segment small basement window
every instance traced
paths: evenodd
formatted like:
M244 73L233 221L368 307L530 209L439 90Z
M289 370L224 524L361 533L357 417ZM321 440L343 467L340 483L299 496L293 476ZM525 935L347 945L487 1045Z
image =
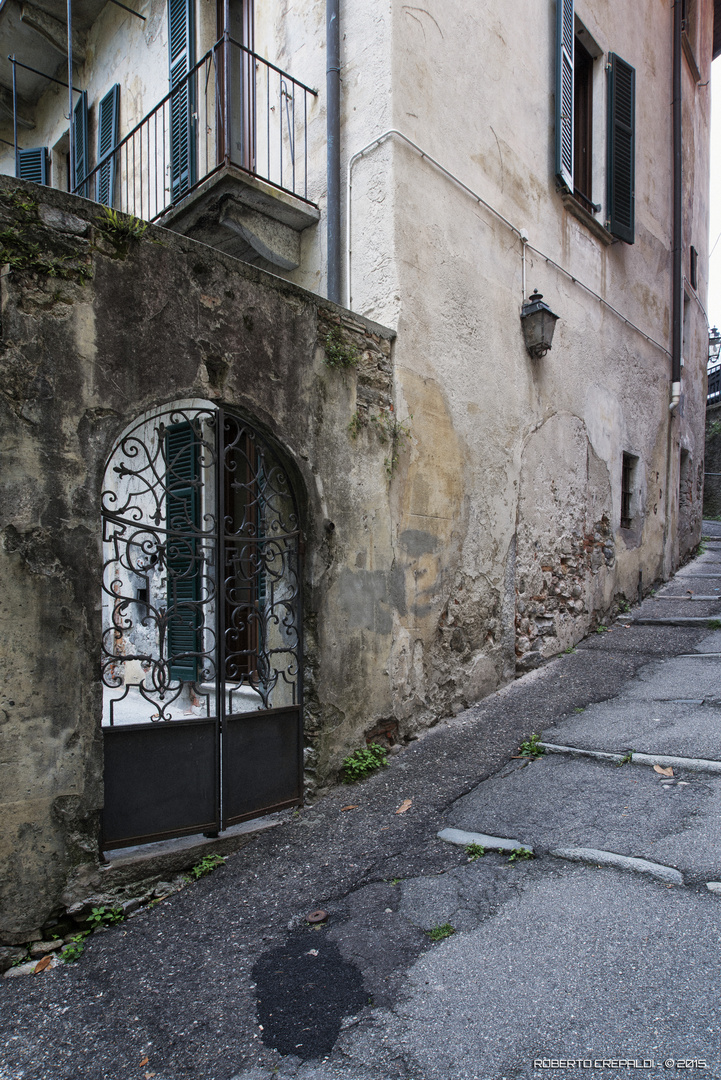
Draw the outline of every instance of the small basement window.
M635 476L638 457L623 452L622 465L621 506L621 512L620 527L629 530L632 526L635 509Z

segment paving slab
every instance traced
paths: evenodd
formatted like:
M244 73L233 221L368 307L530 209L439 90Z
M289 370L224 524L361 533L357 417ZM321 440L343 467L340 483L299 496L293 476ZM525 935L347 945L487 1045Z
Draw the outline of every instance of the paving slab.
M721 707L712 705L640 700L622 694L608 701L589 705L581 712L543 729L543 741L568 745L583 749L625 754L630 748L640 753L675 755L683 757L721 760Z
M717 657L678 656L670 659L651 663L639 671L635 679L630 682L625 692L628 698L677 701L702 700L721 701L721 670Z
M721 875L721 778L676 769L672 783L648 766L628 764L621 767L590 760L549 754L515 771L490 778L456 803L448 815L448 824L459 829L512 836L542 852L565 847L595 848L668 865L681 871L689 880L717 880Z
M576 653L600 652L663 658L676 655L680 651L693 652L699 642L710 634L707 626L674 627L635 625L627 621L630 615L625 619L620 619L613 624L609 632L603 633L593 633L576 646Z
M407 1075L432 1080L513 1080L544 1075L533 1063L539 1059L646 1060L659 1064L652 1074L679 1075L663 1067L664 1061L696 1058L706 1062L698 1074L717 1080L721 1075L721 1024L718 1017L718 986L721 975L721 954L718 949L719 898L650 882L614 871L575 867L553 876L529 876L526 887L474 930L454 935L423 955L409 971L405 998L392 1015L378 1016L375 1032L359 1032L348 1051L359 1063L374 1038L401 1046L411 1067ZM592 1068L570 1073L598 1079L637 1070Z

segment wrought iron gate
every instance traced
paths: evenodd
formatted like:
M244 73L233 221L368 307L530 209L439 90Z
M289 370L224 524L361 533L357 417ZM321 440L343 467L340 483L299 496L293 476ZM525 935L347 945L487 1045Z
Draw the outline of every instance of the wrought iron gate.
M171 405L137 421L115 446L106 466L102 499L103 545L103 616L102 659L105 790L103 847L117 847L198 832L213 832L252 817L302 802L301 570L299 518L287 474L271 449L246 422L210 404Z

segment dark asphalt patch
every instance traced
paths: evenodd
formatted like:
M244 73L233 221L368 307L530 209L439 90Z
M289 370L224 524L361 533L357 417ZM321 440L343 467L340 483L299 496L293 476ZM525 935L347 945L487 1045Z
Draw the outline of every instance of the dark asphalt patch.
M343 1017L354 1013L368 1003L368 994L363 985L363 978L357 967L343 959L337 946L322 933L310 931L290 938L285 945L263 952L253 967L253 979L256 984L257 1012L263 1043L285 1055L294 1055L305 1060L322 1056L331 1051L338 1037Z

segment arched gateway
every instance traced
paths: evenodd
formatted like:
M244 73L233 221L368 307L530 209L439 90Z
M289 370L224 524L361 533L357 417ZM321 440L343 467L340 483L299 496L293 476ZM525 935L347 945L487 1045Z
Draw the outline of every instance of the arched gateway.
M117 442L106 464L102 498L103 544L103 618L102 655L105 788L103 846L111 848L203 831L214 832L248 818L299 803L302 796L301 575L299 517L287 473L268 444L246 422L209 402L191 401L166 406L136 420Z

